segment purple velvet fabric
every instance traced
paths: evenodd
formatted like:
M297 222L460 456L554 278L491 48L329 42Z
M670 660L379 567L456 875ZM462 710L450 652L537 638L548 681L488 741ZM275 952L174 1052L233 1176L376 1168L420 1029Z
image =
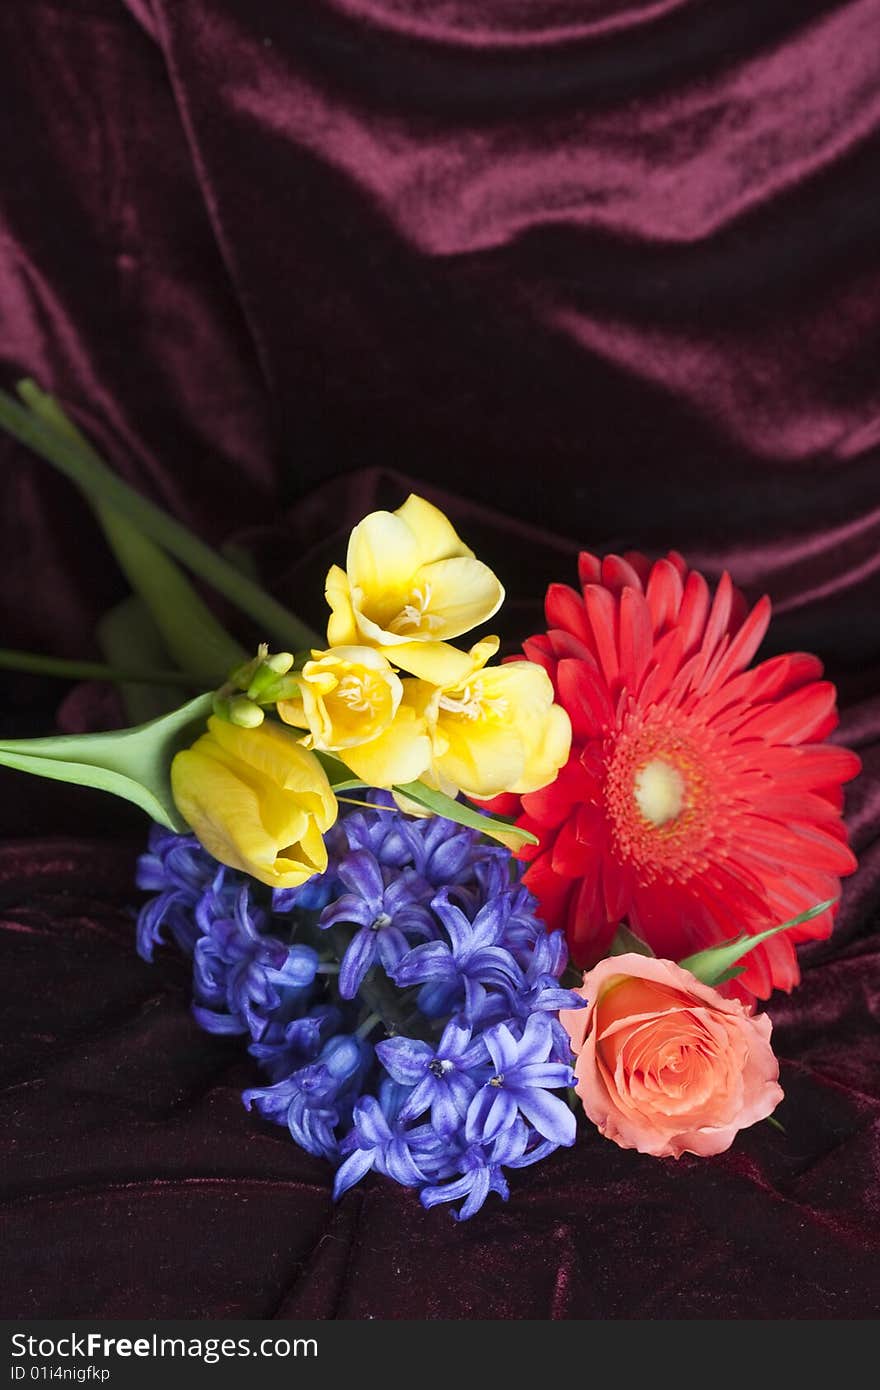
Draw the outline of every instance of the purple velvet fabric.
M659 1162L620 1151L594 1134L515 1180L513 1198L462 1227L379 1178L332 1207L327 1169L239 1103L252 1072L237 1043L201 1035L188 1015L186 968L168 952L150 969L133 954L131 869L146 828L137 814L97 796L4 773L0 786L0 909L4 1251L1 1310L6 1316L631 1317L865 1317L878 1310L880 1055L877 907L880 896L880 487L880 252L880 1L543 0L295 0L5 0L0 15L0 371L5 386L27 373L63 397L123 475L217 543L236 532L278 593L318 623L323 573L355 519L373 504L397 505L412 484L435 496L508 584L507 637L536 630L544 584L573 578L577 547L678 549L714 577L725 565L753 597L768 590L778 614L765 650L816 650L843 693L842 737L866 762L846 801L861 870L847 885L835 940L805 951L802 989L770 1002L783 1069L785 1135L759 1125L719 1159ZM85 509L45 465L1 441L3 644L89 657L94 621L124 588ZM35 733L49 728L58 687L5 678L4 728ZM86 689L65 702L66 728L114 717L106 697Z

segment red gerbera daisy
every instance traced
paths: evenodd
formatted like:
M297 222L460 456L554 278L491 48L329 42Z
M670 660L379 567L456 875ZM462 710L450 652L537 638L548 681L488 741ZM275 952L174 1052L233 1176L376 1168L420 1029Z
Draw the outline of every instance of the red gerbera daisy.
M519 798L520 823L540 838L524 880L537 897L547 926L564 928L575 963L587 968L607 953L618 924L624 921L661 956L676 960L713 943L774 926L839 893L840 878L856 867L841 817L843 783L857 774L861 763L853 752L821 742L837 722L836 693L815 657L801 653L782 655L746 670L767 629L771 603L764 597L748 615L745 601L725 572L713 598L705 579L674 552L651 566L642 555L580 557L581 596L565 585L551 585L545 602L549 631L524 643L526 655L546 668L573 725L571 759L551 786ZM790 990L800 978L792 941L831 934L833 910L751 951L740 984L754 995L766 998L774 987Z

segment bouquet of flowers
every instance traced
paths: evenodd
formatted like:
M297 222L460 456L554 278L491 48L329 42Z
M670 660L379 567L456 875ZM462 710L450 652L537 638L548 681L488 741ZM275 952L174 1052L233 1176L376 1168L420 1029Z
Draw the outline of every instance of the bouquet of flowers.
M88 499L136 597L103 631L116 668L6 651L2 664L54 674L100 676L164 701L163 711L125 731L0 742L0 764L101 789L137 803L154 822L139 867L138 951L148 961L166 943L192 958L192 1014L206 1031L240 1036L256 1073L243 1102L334 1166L336 1197L373 1171L418 1190L424 1207L450 1202L459 1220L474 1215L492 1191L508 1198L508 1174L577 1141L579 1112L611 1141L660 1157L721 1153L743 1127L771 1116L781 1097L769 1019L756 1002L799 981L795 942L831 933L842 878L855 867L841 817L843 784L860 769L856 755L824 741L836 722L835 693L815 658L798 652L752 665L771 616L767 598L750 610L725 573L715 591L674 552L652 564L641 555L581 556L579 590L555 583L546 594L547 629L499 664L497 637L456 645L498 612L505 590L438 509L417 495L362 519L326 580L327 638L319 637L239 569L116 478L52 397L23 382L17 400L0 392L0 423L73 480ZM250 617L262 640L250 654L228 635L184 572L188 568ZM144 630L163 669L144 666ZM192 697L169 709L168 691L184 686Z

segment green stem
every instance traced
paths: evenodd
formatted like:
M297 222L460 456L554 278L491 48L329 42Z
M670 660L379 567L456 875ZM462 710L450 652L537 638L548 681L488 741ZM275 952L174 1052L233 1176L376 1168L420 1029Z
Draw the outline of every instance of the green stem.
M33 412L18 404L8 393L0 391L0 426L60 470L90 496L116 509L143 533L192 570L254 620L270 635L290 650L323 645L320 638L276 600L159 507L138 494L112 472L91 448L84 449L73 439L51 428ZM44 396L33 382L22 382L19 387L23 399L36 406Z
M132 683L156 685L172 685L195 689L199 688L193 677L182 672L119 668L98 662L69 660L9 649L0 649L0 669L12 670L72 680L92 680L116 683Z

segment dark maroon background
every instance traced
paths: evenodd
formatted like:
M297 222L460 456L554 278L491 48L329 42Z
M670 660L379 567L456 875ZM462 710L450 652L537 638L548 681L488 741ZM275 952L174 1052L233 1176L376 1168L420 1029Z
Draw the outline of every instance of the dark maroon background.
M398 505L411 481L438 490L465 535L508 584L507 635L537 627L543 584L573 577L576 548L677 547L714 577L726 565L753 596L769 590L778 612L767 649L815 649L840 685L845 711L841 734L866 760L847 802L861 871L848 885L836 940L807 952L804 987L770 1002L785 1085L784 1135L761 1124L719 1159L659 1162L621 1151L594 1135L515 1180L512 1200L462 1227L379 1178L331 1206L327 1168L240 1107L239 1090L254 1077L237 1044L203 1036L188 1017L186 969L169 953L151 969L133 954L131 871L145 827L135 812L94 795L7 774L2 778L2 1150L5 1220L1 1310L6 1316L633 1317L865 1317L878 1310L880 1056L876 915L880 884L880 74L880 0L655 0L87 0L3 0L0 20L0 376L7 387L25 371L64 398L122 474L216 542L244 530L276 592L318 622L324 568L343 554L345 529L372 504ZM83 505L46 466L3 441L2 644L92 656L92 624L124 587ZM47 731L63 686L4 677L6 731ZM67 702L67 726L96 716L95 689Z

